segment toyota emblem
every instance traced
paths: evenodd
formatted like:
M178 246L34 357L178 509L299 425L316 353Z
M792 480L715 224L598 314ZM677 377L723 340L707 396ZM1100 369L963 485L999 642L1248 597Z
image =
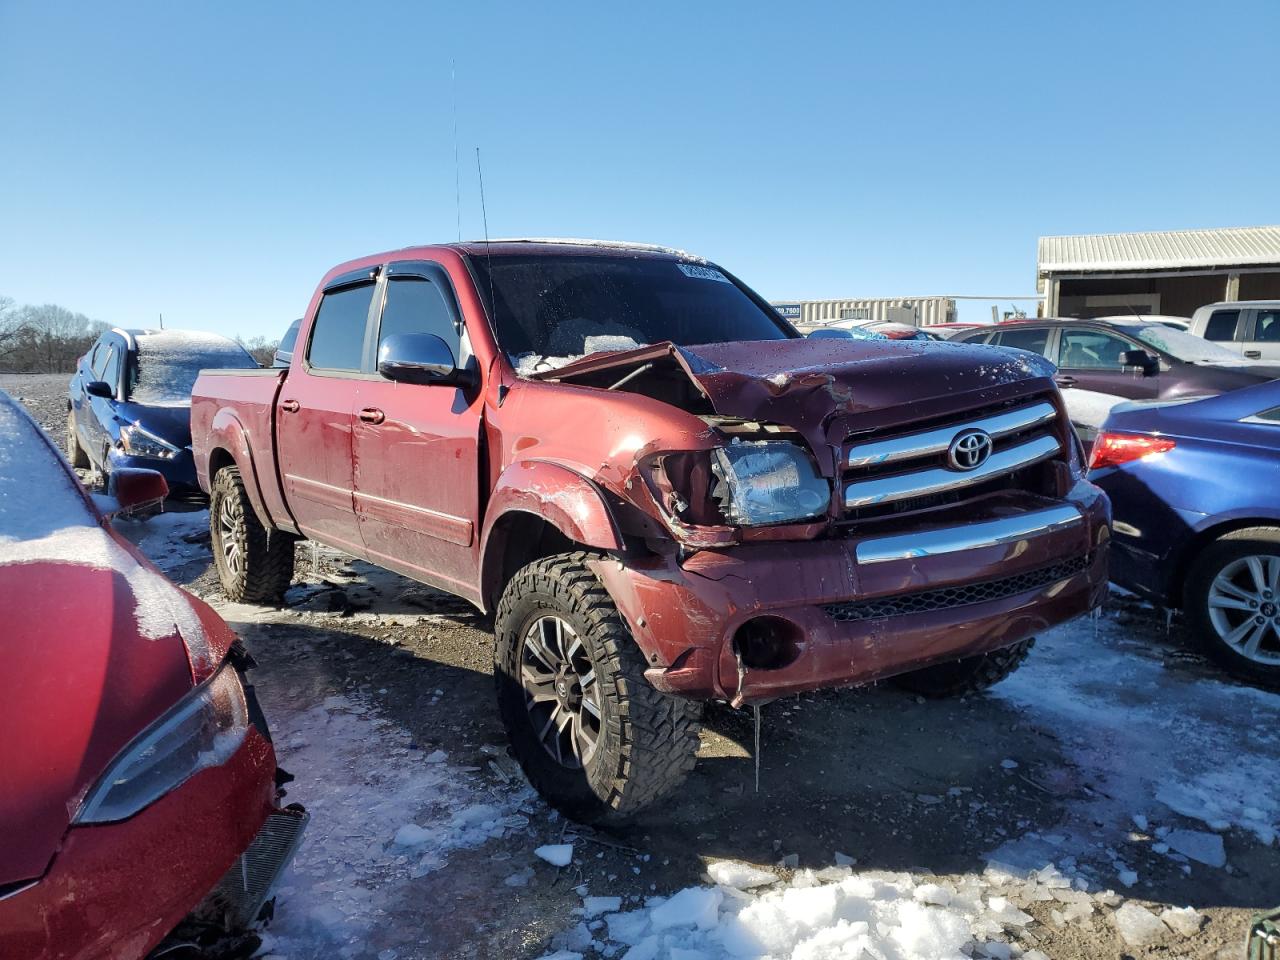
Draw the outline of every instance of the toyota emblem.
M986 431L979 429L968 429L957 434L948 448L948 461L953 470L970 471L979 467L990 457L992 450L992 439Z

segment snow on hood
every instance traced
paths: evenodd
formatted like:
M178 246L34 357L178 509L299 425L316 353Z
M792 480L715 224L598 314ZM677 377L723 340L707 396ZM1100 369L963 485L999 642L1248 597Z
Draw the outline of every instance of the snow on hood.
M130 554L102 525L101 519L86 501L81 488L62 459L27 413L8 395L0 391L0 566L41 563L69 564L111 571L121 576L128 584L135 601L135 618L139 634L152 641L177 635L186 643L193 668L199 673L212 667L212 655L200 618L184 593L162 575Z

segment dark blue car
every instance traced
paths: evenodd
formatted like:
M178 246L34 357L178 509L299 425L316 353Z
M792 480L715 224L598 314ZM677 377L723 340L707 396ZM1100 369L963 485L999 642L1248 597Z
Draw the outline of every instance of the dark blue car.
M74 466L99 470L104 479L119 466L143 467L162 472L174 492L194 491L197 487L190 446L190 405L192 388L200 368L251 368L259 365L238 343L219 335L181 330L112 330L104 332L78 363L69 385L67 439L67 454Z
M1110 495L1115 522L1110 576L1117 584L1165 607L1181 609L1192 632L1204 649L1234 673L1272 685L1280 684L1280 380L1208 398L1123 404L1112 409L1094 446L1089 478Z

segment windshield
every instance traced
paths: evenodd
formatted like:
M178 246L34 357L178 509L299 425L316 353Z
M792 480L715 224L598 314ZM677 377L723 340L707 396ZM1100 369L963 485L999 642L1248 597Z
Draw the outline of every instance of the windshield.
M1141 341L1177 359L1187 362L1235 361L1240 362L1240 355L1187 332L1162 325L1155 325L1130 331Z
M647 344L668 341L684 346L718 342L775 340L795 337L773 311L761 305L712 265L644 257L558 255L502 256L491 259L478 255L471 260L482 295L488 295L492 282L494 326L499 343L522 375L556 368L590 353L628 349Z
M189 404L195 381L201 368L255 368L259 365L246 350L234 341L217 335L184 331L163 331L136 336L137 349L136 356L130 363L126 396L134 403L177 407Z

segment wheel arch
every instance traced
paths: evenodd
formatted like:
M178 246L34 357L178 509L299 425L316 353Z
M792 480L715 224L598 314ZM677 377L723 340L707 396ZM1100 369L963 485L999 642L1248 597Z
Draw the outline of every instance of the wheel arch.
M522 567L541 558L582 548L608 552L620 552L626 548L613 513L599 488L589 479L561 464L539 461L516 463L503 473L491 496L481 543L480 594L484 610L492 612L506 583Z
M251 506L265 529L272 530L277 527L263 501L256 466L244 427L237 418L224 409L218 413L211 426L207 443L209 453L203 464L197 466L198 476L207 492L211 492L214 479L219 471L229 466L238 466Z
M1183 545L1176 557L1166 587L1165 594L1176 609L1185 610L1185 588L1194 563L1202 551L1211 544L1226 535L1239 530L1257 527L1267 527L1280 530L1280 517L1251 515L1221 520L1199 530Z

